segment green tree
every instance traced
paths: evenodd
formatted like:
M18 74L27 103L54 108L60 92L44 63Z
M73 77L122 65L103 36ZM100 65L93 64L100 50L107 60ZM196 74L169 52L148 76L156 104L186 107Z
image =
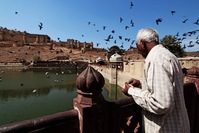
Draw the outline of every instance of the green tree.
M40 56L36 55L33 56L33 60L34 62L41 61L42 60Z
M169 35L164 36L166 37L162 37L164 38L160 40L160 43L164 46L170 51L177 57L181 57L185 56L185 52L181 45L180 44L180 43L175 36Z
M124 52L124 50L119 48L119 47L115 45L111 47L108 49L108 58L109 60L110 56L116 53L120 54L121 56Z

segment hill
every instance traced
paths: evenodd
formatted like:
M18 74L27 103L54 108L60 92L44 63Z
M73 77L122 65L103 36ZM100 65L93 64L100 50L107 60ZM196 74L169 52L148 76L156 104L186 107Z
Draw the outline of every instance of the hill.
M98 49L94 49L90 51L87 51L84 53L83 54L81 50L74 49L70 49L60 46L53 46L55 47L51 50L50 51L49 46L22 46L18 47L0 47L0 62L20 62L22 61L31 62L35 56L39 56L42 60L46 61L61 56L65 56L72 60L78 60L89 59L87 58L94 60L99 57L105 59L106 51L104 50ZM100 52L95 52L98 50Z
M23 62L21 61L29 62L33 61L34 56L35 57L39 57L44 61L54 59L57 57L64 56L70 59L71 60L91 60L95 61L97 59L96 58L100 57L105 60L107 60L107 50L102 48L94 48L92 42L89 43L85 42L79 42L78 40L68 39L65 41L61 41L57 42L50 39L50 37L46 35L34 34L30 34L26 32L22 32L13 30L9 30L5 28L0 28L0 62ZM125 61L128 60L132 60L143 59L143 57L139 54L137 49L135 48L131 48L133 49L128 50L123 53L123 58ZM185 54L189 57L199 57L199 52L190 52Z

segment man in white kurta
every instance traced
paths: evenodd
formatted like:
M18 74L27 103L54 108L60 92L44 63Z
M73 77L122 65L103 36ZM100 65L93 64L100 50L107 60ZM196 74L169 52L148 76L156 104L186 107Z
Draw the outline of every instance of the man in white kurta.
M147 56L145 60L144 73L144 80L140 81L142 87L140 88L131 86L128 90L128 94L131 95L137 104L142 107L143 111L142 110L143 116L143 131L147 133L190 133L189 121L185 105L183 91L183 77L182 70L177 58L168 50L161 45L155 45L150 51Z

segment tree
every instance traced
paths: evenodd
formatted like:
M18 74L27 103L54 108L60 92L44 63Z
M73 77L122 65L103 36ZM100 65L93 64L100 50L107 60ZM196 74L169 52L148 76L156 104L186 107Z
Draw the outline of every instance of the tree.
M124 52L124 50L119 48L119 47L115 45L111 47L108 49L108 58L109 60L110 56L116 53L120 54L121 56Z
M180 43L175 36L170 35L166 35L163 39L160 40L160 43L164 46L177 57L181 57L185 56L185 52L181 45L180 44Z
M34 62L41 61L42 60L40 56L36 55L33 56L33 60Z

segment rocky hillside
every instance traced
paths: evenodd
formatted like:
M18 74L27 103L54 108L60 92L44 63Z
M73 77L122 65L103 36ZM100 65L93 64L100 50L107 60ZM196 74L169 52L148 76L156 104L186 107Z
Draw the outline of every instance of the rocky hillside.
M72 50L64 47L59 46L55 46L51 51L49 48L49 46L23 46L19 47L0 47L0 62L19 62L22 60L29 62L33 61L33 59L35 56L39 56L41 59L45 61L48 60L55 58L59 56L65 56L71 59L77 60L78 59L89 59L87 58L94 60L99 57L101 57L105 59L106 52L107 51L98 49L99 50L94 49L93 51L87 51L84 53L81 52L81 50L73 49Z
M19 62L23 61L30 62L34 60L34 57L39 57L44 61L50 60L57 57L62 56L68 57L69 59L74 60L89 60L89 59L94 61L99 57L104 58L102 59L106 60L107 51L105 49L99 48L92 48L92 50L88 48L83 51L82 53L81 48L68 48L64 45L60 45L60 42L53 42L54 45L52 49L52 47L46 43L44 44L38 41L38 40L42 41L42 36L44 41L44 37L48 38L46 41L50 39L47 37L49 36L33 34L33 35L27 33L23 33L19 31L11 30L9 30L5 28L0 28L0 44L1 42L0 49L0 62ZM124 52L122 56L123 56L124 61L131 60L143 59L143 58L138 52L136 48L132 49ZM28 43L27 44L28 38L25 39L26 43L24 43L24 34L28 34L26 36L31 36L28 41L32 41L30 38L34 38L33 42L36 41L37 43ZM199 57L199 52L194 52L196 53L187 53L188 58L189 57ZM40 39L36 38L40 35ZM18 43L21 45L17 45Z

